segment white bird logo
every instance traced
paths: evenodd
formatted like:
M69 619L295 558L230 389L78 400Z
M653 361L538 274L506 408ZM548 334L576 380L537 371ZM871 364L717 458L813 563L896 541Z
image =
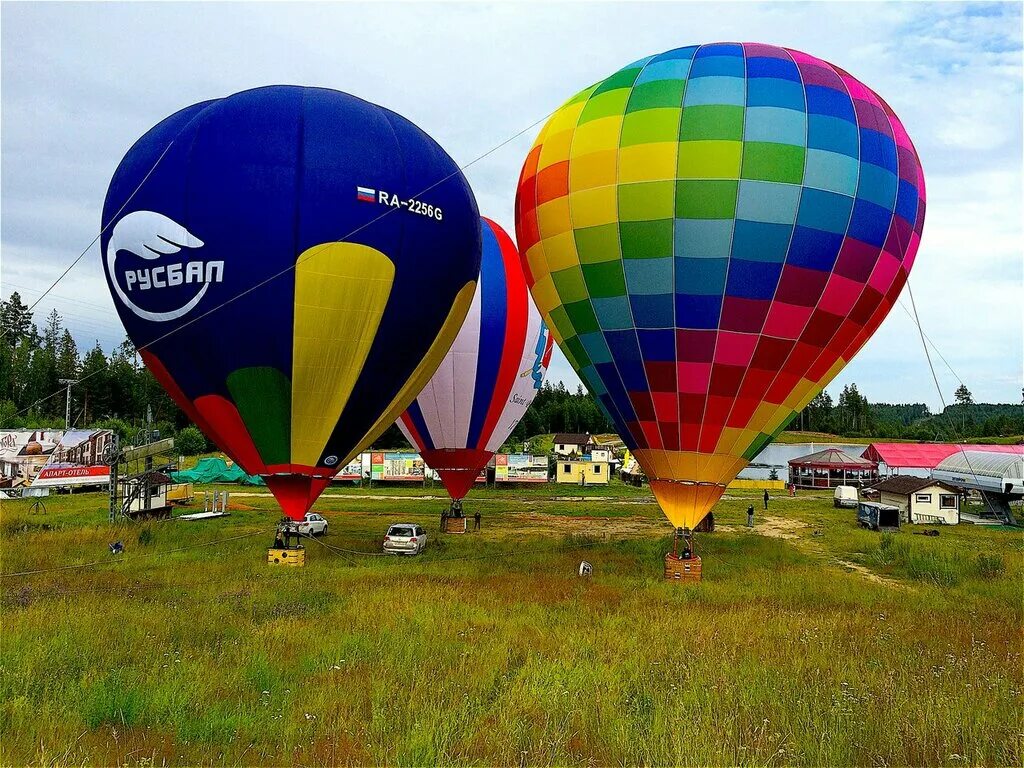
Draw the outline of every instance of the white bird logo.
M161 322L179 318L191 311L200 301L210 285L205 281L198 293L181 308L164 312L152 312L135 305L121 287L114 269L118 252L122 250L130 252L143 259L156 260L162 256L177 253L183 248L200 248L205 244L181 225L163 214L146 210L138 210L126 215L116 223L106 248L106 261L110 279L115 291L124 304L139 317L156 322Z

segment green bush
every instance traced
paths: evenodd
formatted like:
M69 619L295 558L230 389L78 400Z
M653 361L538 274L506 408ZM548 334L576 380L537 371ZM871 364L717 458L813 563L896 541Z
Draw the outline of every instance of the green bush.
M193 456L207 451L207 442L205 437L199 429L194 426L190 426L181 430L177 435L175 439L175 446L180 455Z

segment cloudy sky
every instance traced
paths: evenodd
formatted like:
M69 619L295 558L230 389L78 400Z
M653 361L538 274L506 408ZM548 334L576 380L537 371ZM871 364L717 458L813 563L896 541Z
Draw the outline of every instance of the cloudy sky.
M760 41L798 48L846 68L880 93L900 115L919 151L928 183L929 206L924 239L911 279L923 328L952 368L932 353L947 402L961 377L979 401L1019 402L1024 374L1024 258L1022 254L1022 20L1020 3L786 3L370 4L2 3L2 188L0 216L0 292L5 298L16 289L31 304L96 235L106 186L121 156L137 138L160 119L188 104L271 83L318 85L347 91L404 114L437 139L460 164L470 163L542 118L573 93L637 58L684 45L716 41ZM834 393L851 380L873 401L940 403L912 320L898 305L865 349L829 388ZM123 337L94 248L37 308L37 322L56 306L83 348L98 341L108 350ZM512 231L514 190L521 164L539 129L535 126L472 165L467 172L483 212ZM575 387L577 379L559 354L551 376Z

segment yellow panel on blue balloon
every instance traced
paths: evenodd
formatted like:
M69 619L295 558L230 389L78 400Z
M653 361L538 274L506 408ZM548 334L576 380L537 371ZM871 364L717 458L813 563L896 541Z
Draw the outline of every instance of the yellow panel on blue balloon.
M355 386L374 340L393 285L396 267L386 255L371 247L354 243L338 242L316 246L301 254L295 268L295 287L293 340L291 457L294 464L315 466Z

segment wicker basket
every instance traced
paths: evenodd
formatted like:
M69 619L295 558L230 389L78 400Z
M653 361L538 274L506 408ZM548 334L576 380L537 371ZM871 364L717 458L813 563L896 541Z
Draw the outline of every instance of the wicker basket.
M466 533L467 529L467 517L447 517L445 524L444 533L461 534Z
M689 559L681 559L669 552L665 557L665 563L664 578L671 581L696 582L701 580L702 563L700 556L694 556Z

